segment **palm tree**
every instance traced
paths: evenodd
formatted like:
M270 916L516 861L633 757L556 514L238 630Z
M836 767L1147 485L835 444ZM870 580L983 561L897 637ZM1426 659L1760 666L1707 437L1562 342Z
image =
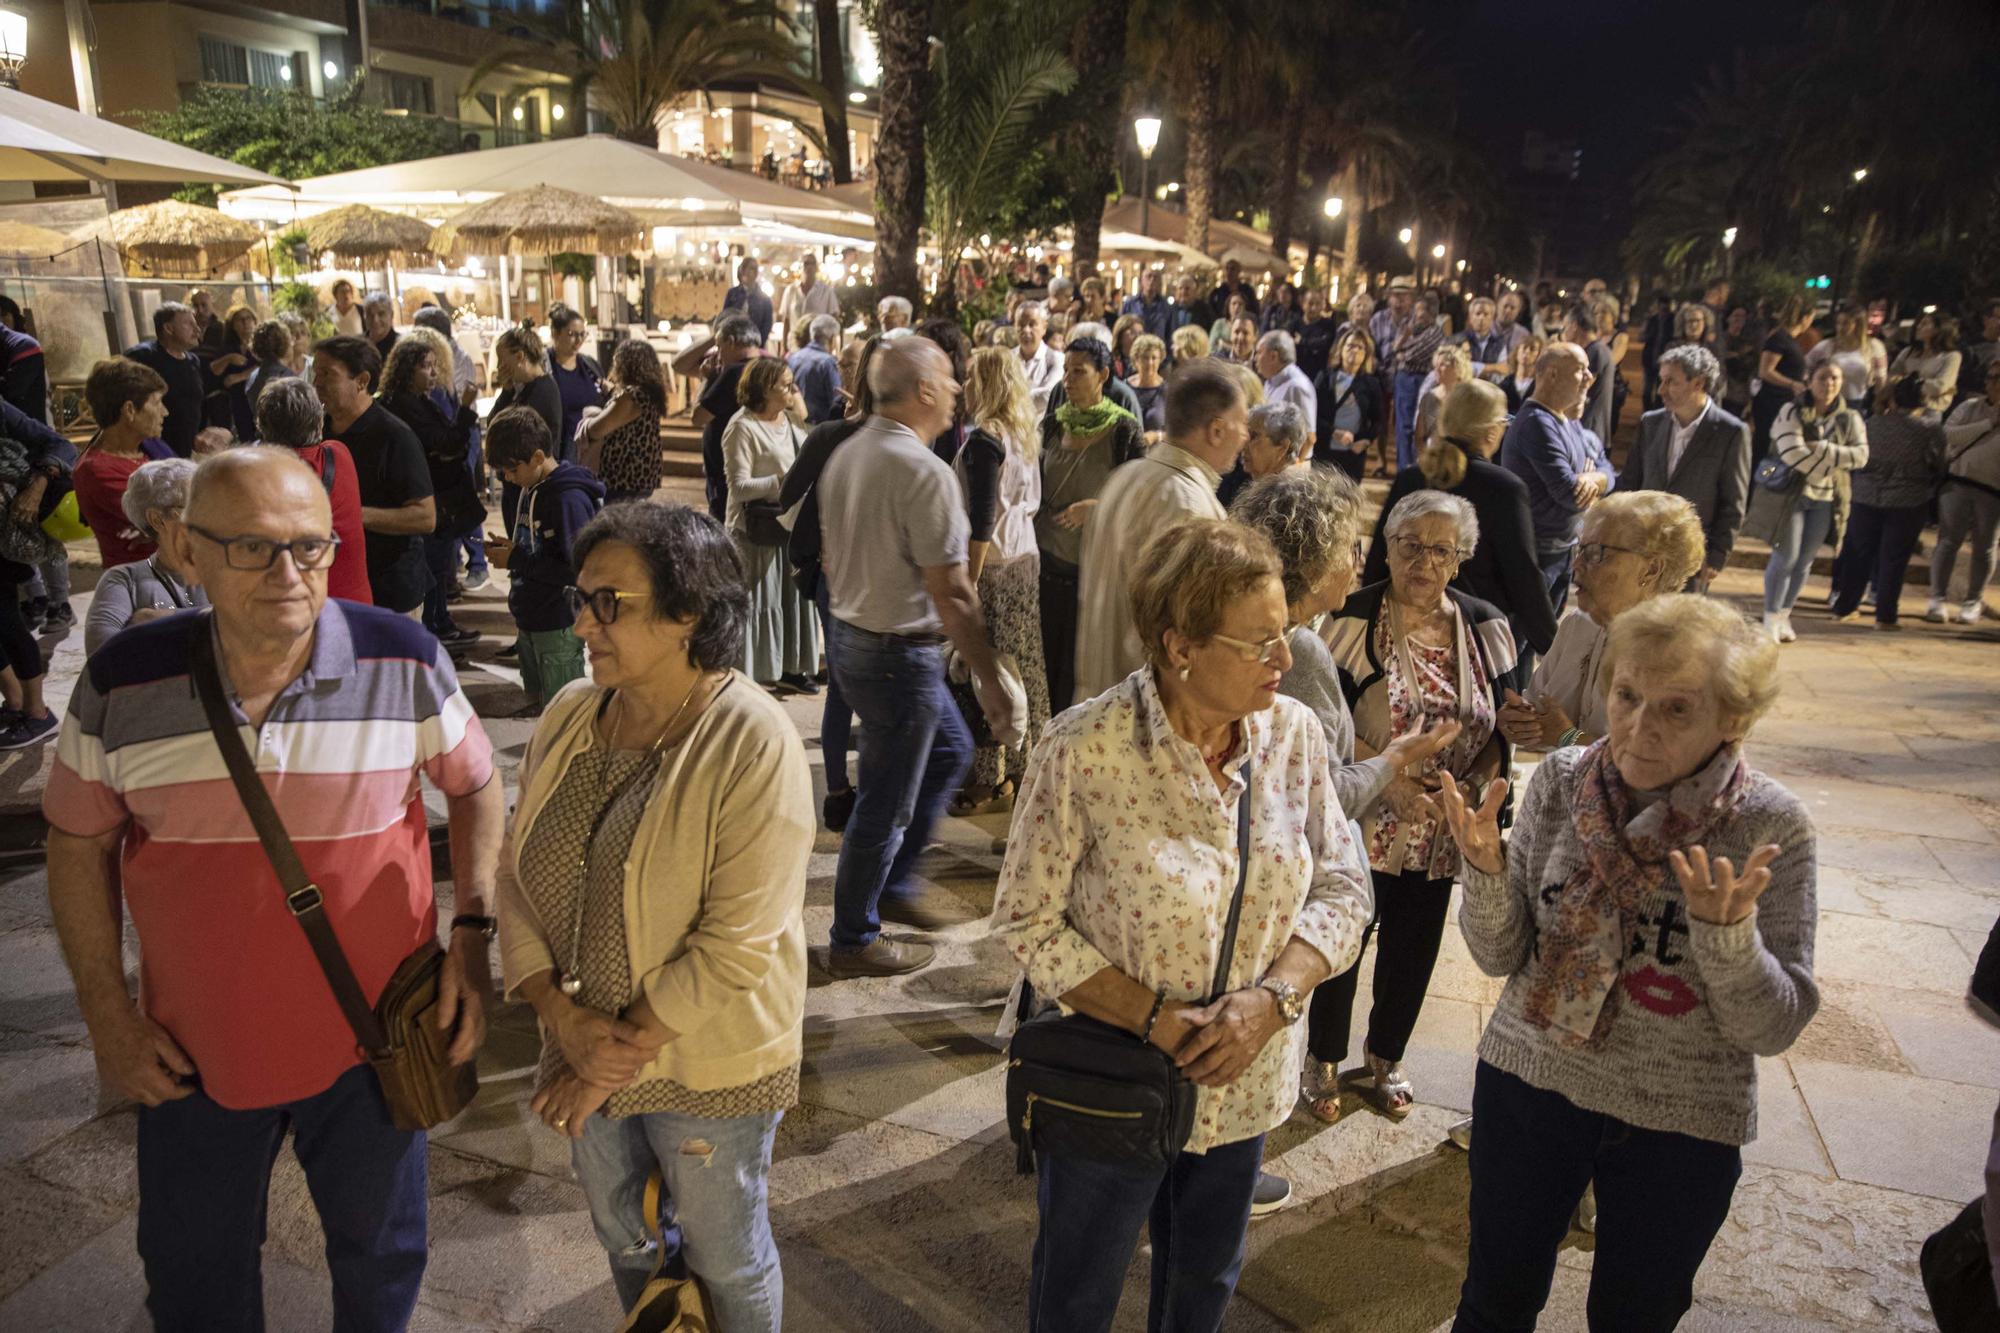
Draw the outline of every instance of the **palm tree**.
M515 20L541 38L544 45L499 48L472 68L467 87L475 87L500 67L518 62L531 51L546 59L546 42L559 46L576 69L570 83L581 121L586 98L594 98L619 138L657 148L661 116L679 100L726 82L766 83L789 87L825 106L827 95L805 72L791 13L773 0L570 0L552 21L520 16ZM807 136L818 139L818 126L800 122Z
M970 236L1013 227L1009 211L1023 196L1039 164L1032 150L1047 128L1039 122L1046 108L1076 87L1077 74L1060 48L1046 36L1043 15L1028 6L993 5L964 11L943 36L932 69L932 92L927 134L928 217L945 276L939 287L938 308L949 313L956 309L955 265Z
M876 187L876 230L875 285L879 295L899 295L921 304L922 294L917 261L919 234L925 215L926 184L925 129L930 97L929 45L932 37L932 0L875 0L874 20L881 59L881 90L875 159Z
M1116 151L1121 129L1130 0L1083 0L1082 10L1072 26L1068 58L1076 73L1076 90L1062 144L1071 158L1067 194L1073 238L1072 262L1096 264L1100 251L1101 223L1105 201L1116 186Z
M1186 136L1186 163L1183 175L1186 204L1184 244L1206 250L1216 178L1218 125L1228 94L1246 85L1265 70L1270 39L1315 0L1297 0L1261 5L1235 0L1134 0L1129 28L1137 60L1157 80L1173 88Z

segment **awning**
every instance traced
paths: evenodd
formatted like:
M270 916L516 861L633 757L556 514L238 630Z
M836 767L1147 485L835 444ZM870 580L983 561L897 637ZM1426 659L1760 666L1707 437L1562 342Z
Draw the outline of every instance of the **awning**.
M175 144L116 123L10 89L0 88L0 180L42 182L147 182L173 184L200 182L262 186L283 197L290 188L281 178Z
M354 202L443 222L460 209L532 185L550 185L592 195L637 213L648 226L721 227L779 223L845 238L873 240L873 218L823 194L782 186L756 175L666 153L604 135L590 135L443 156L318 177L299 182L297 193L268 187L225 192L219 204L234 216L280 224Z

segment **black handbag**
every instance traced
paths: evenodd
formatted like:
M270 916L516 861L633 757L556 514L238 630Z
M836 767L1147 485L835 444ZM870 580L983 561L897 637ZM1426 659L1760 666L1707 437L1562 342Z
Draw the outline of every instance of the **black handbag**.
M780 510L777 500L755 499L743 502L745 535L750 542L762 546L782 548L788 546L789 532L779 521Z
M1079 1013L1067 1014L1053 1008L1021 1024L1009 1043L1006 1088L1007 1121L1020 1174L1032 1174L1037 1150L1142 1168L1165 1166L1183 1149L1192 1131L1198 1088L1177 1068L1171 1055L1133 1033ZM1253 772L1246 761L1238 817L1238 880L1227 918L1209 1001L1225 992L1247 881Z

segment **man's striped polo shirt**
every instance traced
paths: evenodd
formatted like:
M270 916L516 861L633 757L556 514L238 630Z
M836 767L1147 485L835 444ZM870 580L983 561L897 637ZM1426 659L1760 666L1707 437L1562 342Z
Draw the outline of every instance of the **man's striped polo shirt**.
M230 780L188 671L194 635L214 633L209 613L200 610L126 629L92 657L72 696L43 803L50 825L73 835L96 838L124 826L122 890L142 947L142 1007L187 1051L210 1098L231 1109L268 1106L314 1096L360 1060L356 1045ZM420 773L448 795L475 793L493 776L491 747L436 640L410 618L330 598L320 613L308 667L277 699L256 733L233 707L248 748L365 992L374 1000L396 968L437 926Z

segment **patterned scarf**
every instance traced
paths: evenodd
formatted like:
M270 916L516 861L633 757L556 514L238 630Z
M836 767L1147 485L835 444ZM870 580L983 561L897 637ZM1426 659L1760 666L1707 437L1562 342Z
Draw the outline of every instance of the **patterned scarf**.
M1585 853L1584 863L1559 889L1552 922L1540 941L1524 1007L1526 1018L1538 1028L1553 1028L1564 1046L1581 1046L1602 1040L1615 1016L1614 994L1635 919L1647 894L1668 870L1667 853L1701 842L1731 813L1748 779L1738 745L1724 746L1704 767L1675 785L1662 799L1633 815L1631 793L1611 758L1605 738L1584 750L1571 815L1574 832Z
M1055 414L1058 425L1067 434L1073 437L1093 436L1110 426L1121 416L1129 418L1131 413L1108 397L1102 397L1091 408L1079 408L1067 400L1057 408Z

